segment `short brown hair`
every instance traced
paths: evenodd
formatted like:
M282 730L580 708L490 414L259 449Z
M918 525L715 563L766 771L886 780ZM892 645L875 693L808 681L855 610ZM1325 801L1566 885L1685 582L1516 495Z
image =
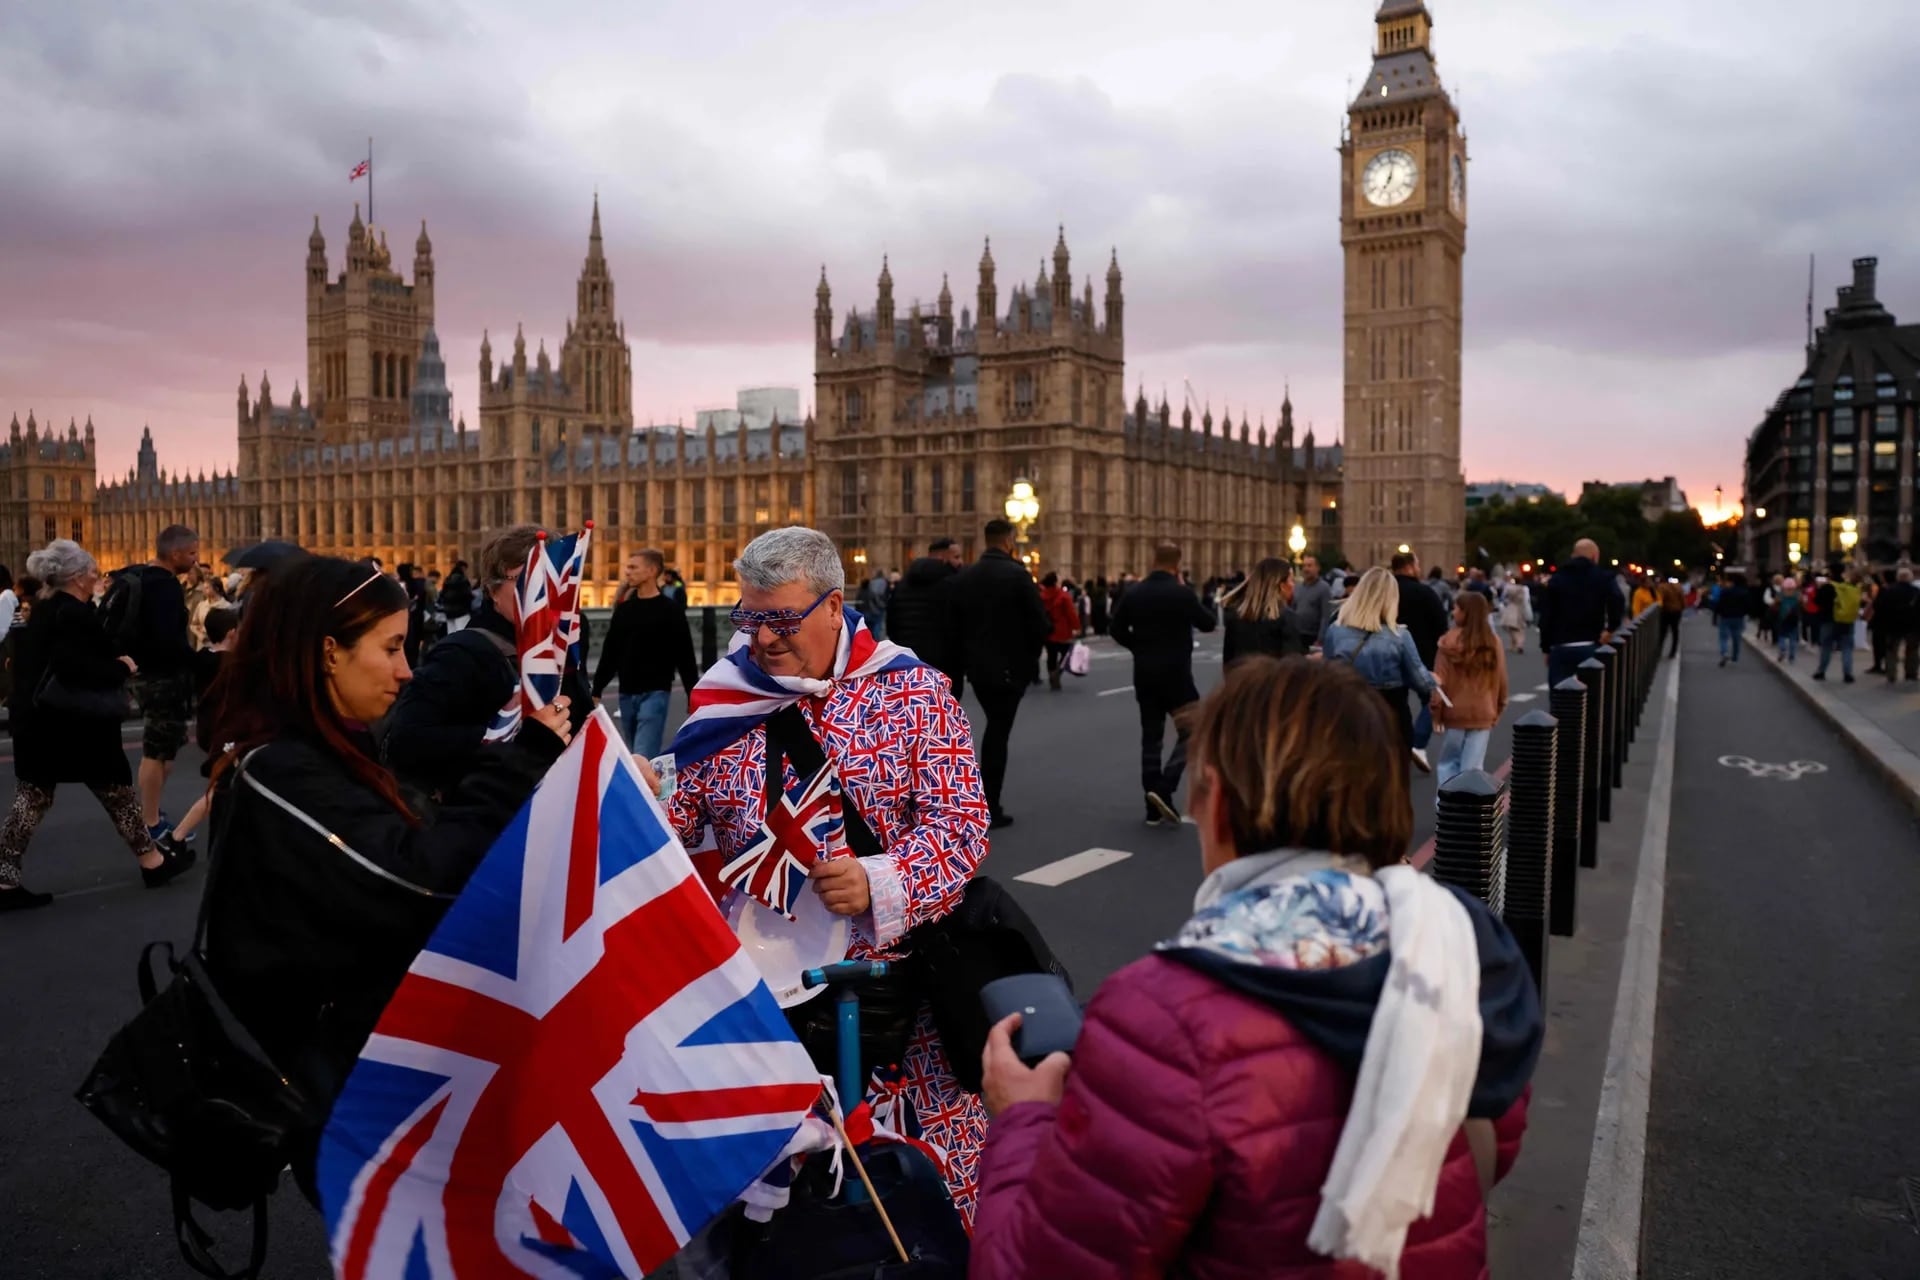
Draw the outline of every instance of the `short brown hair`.
M511 527L493 534L481 547L478 556L480 570L484 580L484 589L490 591L503 583L514 580L524 568L529 554L542 532L538 525L526 524Z
M1153 563L1155 569L1175 569L1181 564L1182 550L1178 544L1171 542L1162 542L1155 546Z
M654 573L658 575L664 572L664 556L660 550L652 548L644 548L632 552L630 556L639 558L651 566Z
M1365 858L1374 869L1396 863L1408 852L1414 824L1401 734L1384 698L1347 665L1258 655L1237 662L1197 711L1190 744L1196 787L1221 787L1235 850L1242 856L1283 848L1297 848Z

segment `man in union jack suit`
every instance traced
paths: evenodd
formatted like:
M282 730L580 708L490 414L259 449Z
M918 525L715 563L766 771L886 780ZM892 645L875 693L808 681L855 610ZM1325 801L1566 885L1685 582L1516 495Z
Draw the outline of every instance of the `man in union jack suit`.
M687 849L713 844L729 892L744 891L789 914L781 893L816 892L830 912L852 918L851 958L903 959L902 935L955 909L986 850L989 816L965 715L946 678L907 650L876 639L844 599L845 575L836 545L819 531L790 526L755 537L735 563L741 594L728 655L703 677L690 699L690 716L672 743L678 779L668 809ZM960 1088L924 1006L894 1081L915 1113L924 1141L945 1151L948 1183L963 1217L971 1223L977 1162L987 1120L978 1099ZM823 794L780 753L784 802L769 816L767 718L795 706L820 745L843 796L876 838L879 855L842 856L843 824L810 819ZM801 832L827 844L818 861L803 853L804 879L786 875ZM790 859L771 869L768 858Z

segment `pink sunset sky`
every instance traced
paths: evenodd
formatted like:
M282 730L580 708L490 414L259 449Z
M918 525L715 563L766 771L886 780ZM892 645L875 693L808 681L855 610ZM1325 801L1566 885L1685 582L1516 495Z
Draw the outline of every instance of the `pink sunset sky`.
M303 260L316 213L337 272L360 184L346 181L373 134L378 218L402 264L425 218L437 261L437 323L456 401L473 425L480 333L507 349L516 323L558 351L596 190L634 362L639 421L686 421L747 385L797 385L810 403L812 291L824 263L838 310L870 306L884 251L902 304L933 300L948 272L957 302L971 301L982 236L992 236L1002 292L1032 275L1064 222L1077 276L1100 275L1114 246L1126 276L1129 382L1273 423L1289 384L1299 426L1337 436L1341 394L1337 155L1343 107L1371 61L1373 5L1366 0L1293 6L1224 2L1186 11L1188 26L1146 2L778 5L576 5L549 15L502 3L184 1L161 10L83 1L19 12L0 55L0 160L0 415L95 422L103 471L124 473L148 424L168 470L226 467L233 461L235 388L267 371L281 401L305 375ZM1785 0L1430 0L1440 74L1460 102L1471 147L1464 409L1467 478L1541 481L1574 495L1583 480L1677 476L1696 504L1738 495L1743 438L1800 367L1809 254L1817 255L1820 309L1857 255L1878 254L1883 298L1908 319L1920 290L1920 252L1909 216L1920 176L1881 149L1920 99L1897 6L1827 5L1818 24Z

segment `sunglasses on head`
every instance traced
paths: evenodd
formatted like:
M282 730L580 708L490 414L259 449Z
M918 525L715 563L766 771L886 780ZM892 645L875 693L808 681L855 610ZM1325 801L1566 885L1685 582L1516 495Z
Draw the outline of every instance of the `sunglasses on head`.
M836 589L830 589L819 596L804 610L783 609L775 610L749 610L737 605L729 615L731 624L740 633L753 634L764 626L778 638L790 638L798 634L806 620Z

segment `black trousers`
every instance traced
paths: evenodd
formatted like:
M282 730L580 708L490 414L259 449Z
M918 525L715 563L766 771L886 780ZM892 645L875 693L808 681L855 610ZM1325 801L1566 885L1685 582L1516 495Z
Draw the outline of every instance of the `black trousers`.
M990 812L995 818L1002 814L1001 792L1007 768L1009 738L1025 688L1019 686L1007 691L991 691L976 684L974 692L986 715L986 723L978 738L978 751L984 789Z
M1667 647L1667 657L1677 656L1679 644L1679 629L1682 613L1663 610L1660 614L1660 639Z
M1141 720L1141 771L1142 789L1171 800L1184 775L1190 730L1183 717L1175 716L1181 709L1198 700L1196 689L1190 683L1183 687L1144 687L1136 684L1136 698ZM1161 758L1168 718L1174 718L1175 741L1171 754Z

